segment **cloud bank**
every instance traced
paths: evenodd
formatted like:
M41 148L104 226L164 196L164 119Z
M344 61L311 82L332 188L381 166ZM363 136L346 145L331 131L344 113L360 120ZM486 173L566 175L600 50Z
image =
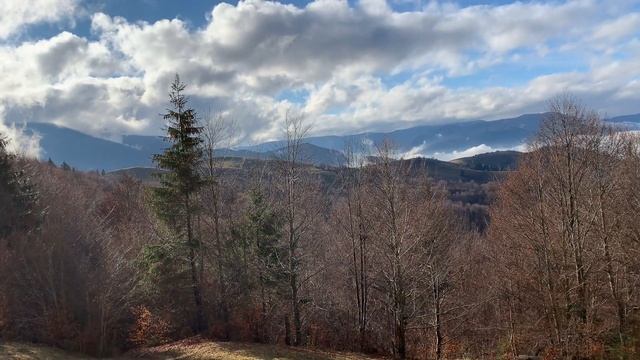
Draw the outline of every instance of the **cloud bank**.
M70 19L78 7L77 0L32 0L26 1L4 0L0 0L0 32L0 39L6 39L16 35L23 31L26 26L41 23L55 23L66 19Z
M194 105L201 110L211 109L232 118L238 125L243 144L280 138L284 115L291 109L305 113L317 134L395 129L420 124L482 118L497 118L532 111L543 111L545 100L561 92L573 92L591 106L611 115L640 111L640 51L639 14L633 1L616 1L615 5L593 0L577 0L557 2L517 2L512 4L463 7L450 3L430 2L406 12L383 0L364 0L351 4L343 0L317 0L302 6L259 0L245 0L234 4L220 3L211 9L204 26L194 28L182 19L163 19L150 23L97 13L91 15L91 35L78 35L71 29L40 40L0 44L0 100L7 122L42 121L67 126L90 134L117 140L123 133L158 134L163 125L159 113L165 109L168 85L175 73L180 73ZM41 12L11 2L15 21L0 21L0 39L10 37L30 23L62 21L77 12L82 3L71 0L39 0ZM500 79L492 81L495 72Z

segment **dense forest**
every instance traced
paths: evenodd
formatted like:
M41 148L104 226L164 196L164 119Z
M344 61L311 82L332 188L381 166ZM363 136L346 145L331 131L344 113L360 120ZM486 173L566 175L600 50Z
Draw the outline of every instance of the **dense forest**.
M421 163L399 160L391 143L380 143L373 154L363 154L355 143L347 155L349 165L327 171L306 164L300 150L309 129L304 117L291 114L284 121L285 150L275 159L258 162L244 173L228 171L226 158L215 156L234 129L224 117L200 118L184 95L185 86L177 77L170 90L165 152L154 156L159 171L154 181L142 181L126 175L114 178L94 173L84 173L7 153L5 140L0 140L0 338L36 342L99 356L110 356L135 348L160 344L197 335L223 341L256 342L355 351L402 359L521 358L557 359L631 359L640 357L640 138L604 124L598 115L567 95L551 101L547 118L516 168L492 184L477 186L489 207L461 205L459 199L470 187L433 180Z

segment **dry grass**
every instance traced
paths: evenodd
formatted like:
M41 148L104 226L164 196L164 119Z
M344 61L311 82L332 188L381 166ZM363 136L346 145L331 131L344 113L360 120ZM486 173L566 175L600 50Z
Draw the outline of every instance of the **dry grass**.
M373 358L355 354L323 351L299 348L259 344L215 342L203 341L198 338L193 338L161 346L141 350L131 353L131 356L137 357L157 359L180 359L211 360L223 359L234 360L253 360L257 359L274 360L365 360Z
M370 360L374 358L355 354L313 350L309 349L257 344L216 342L206 341L196 337L165 345L133 351L116 359L121 360L144 359L163 360L176 359L213 360L221 359L228 360L255 360L259 359L272 360ZM93 359L91 358L40 345L19 343L0 343L0 359L35 360L59 360L68 359L72 360Z
M32 360L65 360L67 359L72 360L89 359L91 358L85 357L42 345L18 343L4 343L0 342L0 359Z

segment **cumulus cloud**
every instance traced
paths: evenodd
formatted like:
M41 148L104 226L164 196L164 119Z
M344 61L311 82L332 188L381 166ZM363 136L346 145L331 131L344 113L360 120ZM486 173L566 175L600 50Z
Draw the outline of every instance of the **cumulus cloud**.
M345 0L315 0L303 6L260 0L243 0L234 5L221 3L212 8L205 25L194 29L181 19L166 19L148 23L97 13L91 17L91 39L65 31L51 38L0 47L0 102L6 109L7 121L47 121L116 140L123 133L157 133L163 127L158 113L165 108L168 85L177 71L188 84L187 91L196 107L224 112L237 123L244 143L270 140L281 136L283 115L292 108L305 114L314 125L314 133L346 133L354 131L387 130L419 124L478 118L496 118L532 111L542 111L546 99L560 92L571 91L598 109L614 114L637 109L637 96L640 85L640 45L632 43L637 14L629 5L607 6L592 0L576 0L561 2L520 2L498 6L488 5L465 7L435 2L411 11L397 11L384 0L363 0L353 5ZM449 80L520 61L523 52L535 62L548 56L577 56L590 58L586 68L539 75L515 85L459 87L448 84ZM292 92L304 94L299 100L285 95ZM602 42L616 50L601 50Z
M426 143L421 144L412 148L408 151L400 154L399 158L408 159L421 157L424 158L434 158L447 161L450 160L463 157L473 156L478 154L492 152L496 150L489 146L484 144L477 145L461 151L455 151L448 153L440 152L430 153L426 151L427 147Z
M4 0L0 0L0 32L0 40L8 38L24 30L25 26L42 23L52 23L71 18L77 8L77 0L32 0L26 1Z
M431 158L447 161L467 157L471 157L480 154L507 150L526 151L528 145L524 144L508 148L496 148L483 144L473 146L463 150L448 152L438 152L430 153L426 151L427 146L424 142L422 145L419 145L400 155L401 158L408 159L420 157Z
M42 151L40 144L40 136L37 134L27 134L23 128L16 126L16 124L6 125L3 120L3 110L0 106L0 134L7 142L7 150L11 153L33 158L40 158Z
M53 123L67 126L97 135L106 136L124 132L145 130L148 113L141 117L137 116L140 111L144 112L145 108L138 101L144 89L140 78L116 75L123 70L123 65L114 59L108 49L99 42L92 42L65 31L51 38L32 42L25 42L16 47L10 46L0 47L0 66L3 75L0 81L0 102L5 108L5 119L10 122L36 121Z
M416 146L412 148L408 151L401 154L400 158L407 159L415 158L420 157L429 157L429 156L426 151L427 144L424 142L420 145Z
M455 151L447 153L439 152L434 153L431 157L441 160L448 161L455 159L475 156L475 155L492 152L510 150L521 151L525 151L528 145L523 144L516 146L512 148L494 148L485 144L481 144L459 151Z
M42 151L40 144L41 136L37 134L26 134L24 128L19 127L14 124L8 126L0 122L0 133L7 138L7 151L25 157L38 159L41 157Z
M189 32L184 22L176 19L147 23L132 23L100 13L93 16L93 28L140 69L159 71L199 65L202 72L231 71L230 80L241 80L242 85L268 91L279 90L261 84L281 76L285 81L276 82L283 86L324 81L334 76L346 77L378 71L390 72L406 68L410 69L431 66L445 69L453 73L468 72L484 61L471 61L467 53L501 54L523 47L534 47L556 38L560 32L565 36L577 36L598 12L598 7L589 1L572 1L562 4L517 3L503 6L479 6L459 9L445 6L431 6L421 10L409 12L392 12L384 0L362 0L357 7L350 7L346 0L317 0L302 8L292 5L260 0L244 0L235 5L221 3L213 8L208 26ZM565 31L570 22L571 30Z

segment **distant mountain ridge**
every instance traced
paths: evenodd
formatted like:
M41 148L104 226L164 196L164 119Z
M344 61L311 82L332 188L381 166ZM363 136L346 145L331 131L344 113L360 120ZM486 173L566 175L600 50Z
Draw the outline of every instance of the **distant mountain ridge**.
M503 178L508 172L504 170L474 169L463 163L451 162L425 158L413 158L415 159L397 160L407 166L409 176L418 176L426 174L435 181L456 182L474 182L482 184ZM246 181L250 177L246 175L264 167L266 161L271 160L257 159L224 158L220 168L227 173L233 173L241 176L235 176L236 181ZM158 182L154 175L161 171L157 169L146 167L135 167L115 170L106 174L110 177L116 179L125 174L144 182L151 183ZM309 164L309 168L323 174L328 182L335 181L336 175L340 170L334 167L328 167L322 170ZM494 157L503 158L499 152L487 153L484 159L490 159Z
M506 150L518 148L534 136L545 114L540 114L527 114L512 118L489 121L480 120L438 125L424 125L387 132L371 132L349 135L316 136L305 139L302 153L305 162L319 166L339 166L346 162L345 149L350 146L356 151L375 153L375 146L386 139L392 142L401 157L432 157L444 154L464 154L466 150L483 145L482 149L497 150ZM152 156L162 151L168 145L160 136L124 135L120 143L91 136L78 131L46 123L31 122L26 124L26 132L40 135L41 157L45 160L50 158L57 163L65 162L80 170L111 170L134 167L153 167ZM282 141L273 141L249 146L242 146L232 149L218 149L217 156L253 159L266 159L277 158L279 152L286 144ZM607 122L629 129L640 129L640 114L613 117Z
M448 153L455 151L460 151L484 144L493 148L514 148L527 142L529 138L537 131L540 123L546 114L526 114L517 117L490 121L478 120L438 125L424 125L387 132L371 132L341 136L321 136L309 137L304 141L319 146L344 152L346 146L352 145L356 147L362 144L379 144L385 140L390 140L399 152L407 152L419 147L425 154ZM257 151L266 151L283 145L283 141L273 141L251 146L245 146L239 148Z
M37 133L40 137L40 146L44 152L40 156L44 161L49 158L59 164L64 162L80 170L92 170L101 169L108 170L139 165L151 165L151 155L127 145L91 136L75 130L46 123L26 123L26 133Z
M123 137L123 142L119 143L91 136L75 130L46 123L28 123L25 130L29 134L38 134L40 138L40 145L43 151L40 157L44 160L50 159L57 164L64 162L79 170L104 170L109 171L120 169L138 167L153 167L153 155L162 152L168 145L161 137L153 136L128 135ZM316 146L312 144L304 143L301 148L301 159L308 163L321 166L340 166L346 163L346 158L341 152ZM216 156L223 157L234 157L252 159L279 159L281 149L263 152L239 149L216 149Z
M497 152L485 153L476 155L469 157L460 158L452 160L451 162L470 169L486 171L511 171L516 169L523 153L516 151L495 151Z

